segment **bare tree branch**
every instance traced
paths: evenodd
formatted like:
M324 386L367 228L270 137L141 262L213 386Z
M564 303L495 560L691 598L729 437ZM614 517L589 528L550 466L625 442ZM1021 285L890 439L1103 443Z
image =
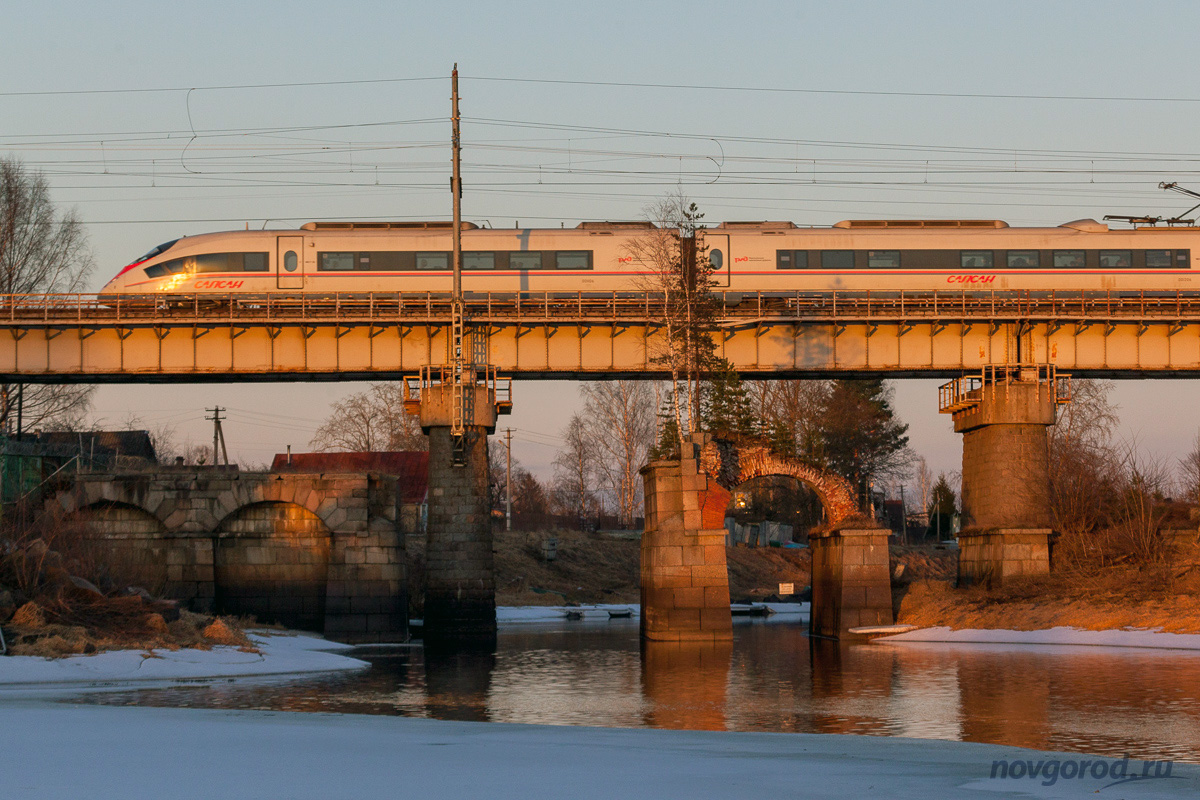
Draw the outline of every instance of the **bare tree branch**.
M94 265L82 224L71 210L59 214L49 196L48 184L40 173L28 171L15 159L0 159L0 294L35 294L82 291ZM76 429L89 406L94 387L77 385L0 384L0 429L14 431L19 413L22 429Z

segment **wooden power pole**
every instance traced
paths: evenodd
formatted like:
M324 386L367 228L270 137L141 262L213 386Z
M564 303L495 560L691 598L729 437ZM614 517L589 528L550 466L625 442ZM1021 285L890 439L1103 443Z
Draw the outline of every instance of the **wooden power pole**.
M227 409L218 406L210 409L206 408L205 410L213 413L213 416L204 418L214 422L213 457L213 463L214 467L219 464L218 455L218 443L220 448L220 452L223 456L225 465L229 466L229 461L222 426L221 412Z

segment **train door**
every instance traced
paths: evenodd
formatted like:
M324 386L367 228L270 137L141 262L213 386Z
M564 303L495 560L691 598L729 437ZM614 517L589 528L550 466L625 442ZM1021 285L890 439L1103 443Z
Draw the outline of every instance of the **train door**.
M730 234L717 234L705 231L704 236L704 241L708 248L708 256L712 271L712 275L717 289L725 289L730 287L733 258L730 248Z
M278 241L276 263L277 287L281 289L304 289L304 253L303 248L304 240L303 236L279 236Z

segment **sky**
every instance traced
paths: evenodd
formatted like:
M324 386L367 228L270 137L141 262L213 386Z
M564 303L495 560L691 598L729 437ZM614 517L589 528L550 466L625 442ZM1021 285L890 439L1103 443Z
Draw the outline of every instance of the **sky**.
M314 219L445 219L449 217L449 72L457 61L462 77L464 219L494 225L571 226L584 219L636 218L653 199L679 189L696 201L708 219L783 219L817 225L848 218L997 218L1019 225L1042 225L1107 214L1176 214L1189 204L1156 188L1161 180L1200 188L1194 140L1200 109L1192 51L1200 10L1194 3L962 2L759 3L739 8L710 2L581 4L538 2L432 4L211 2L170 6L150 2L70 3L49 1L5 10L5 47L0 50L0 152L45 173L57 203L74 208L86 225L96 259L95 288L141 252L181 235L245 227L289 228ZM244 384L100 387L93 412L98 425L170 427L179 443L212 441L204 408L229 408L225 433L232 455L246 465L262 464L289 445L301 452L333 403L365 384ZM1200 385L1187 381L1124 381L1114 391L1125 438L1168 462L1189 450L1200 424ZM513 417L514 455L537 475L549 476L559 434L579 404L577 384L517 383ZM936 409L938 380L896 381L896 407L910 426L911 447L937 472L959 469L962 444Z

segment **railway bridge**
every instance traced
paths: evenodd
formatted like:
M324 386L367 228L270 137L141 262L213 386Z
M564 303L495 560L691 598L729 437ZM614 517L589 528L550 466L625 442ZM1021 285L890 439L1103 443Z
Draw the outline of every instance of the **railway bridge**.
M412 408L431 437L431 476L426 598L427 630L466 634L494 629L494 586L485 476L460 468L463 445L476 452L466 463L486 464L486 434L512 402L506 379L569 379L662 378L664 298L651 292L501 293L467 294L463 308L474 372L464 398L450 397L446 376L453 333L454 300L448 293L395 293L219 295L0 295L0 380L7 382L143 383L224 381L409 380ZM1117 377L1200 376L1200 292L1018 291L962 289L924 292L721 292L722 311L714 337L717 351L747 378L886 377L948 377L938 403L964 437L963 499L966 523L959 577L989 581L1048 569L1045 436L1059 405L1071 397L1065 375ZM681 487L687 504L700 502L696 481ZM828 549L844 561L859 549L839 546ZM461 401L471 411L463 421L450 419ZM451 436L452 426L465 423L467 436Z
M929 292L722 292L717 351L747 377L888 376L953 378L992 367L1025 363L1048 364L1080 376L1139 377L1200 375L1200 291L1152 292L1079 291L1047 292L961 289ZM221 295L0 295L0 376L3 381L117 383L226 381L232 378L264 381L393 380L448 362L453 300L448 293L381 293ZM663 377L655 358L663 343L664 298L647 292L523 293L467 293L463 308L479 354L502 375L529 379Z

